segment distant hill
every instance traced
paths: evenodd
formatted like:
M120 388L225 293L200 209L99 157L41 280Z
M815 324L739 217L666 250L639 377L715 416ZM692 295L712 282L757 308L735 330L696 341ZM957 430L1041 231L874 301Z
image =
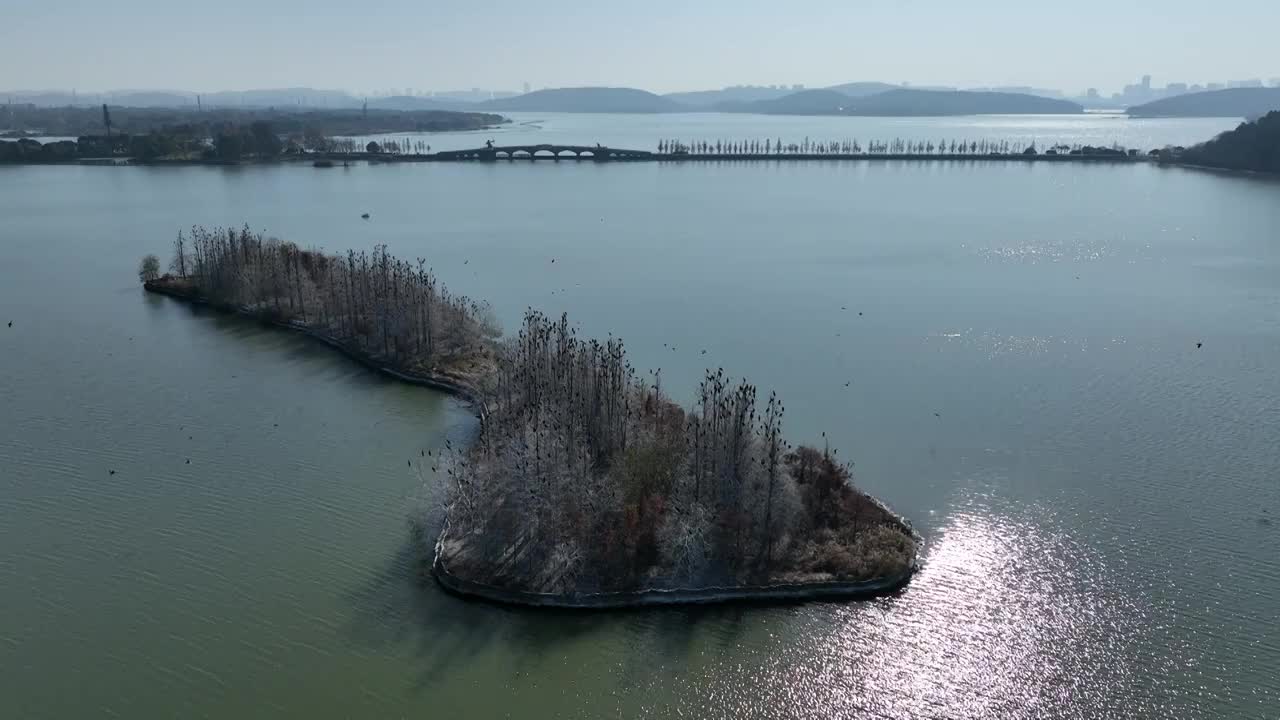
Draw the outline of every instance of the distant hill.
M509 98L497 99L475 104L474 108L478 110L553 112L610 113L647 113L678 112L689 108L670 99L646 91L630 88L580 87L541 90Z
M936 116L998 114L1076 114L1084 112L1080 105L1067 101L1013 93L923 90L898 88L861 97L853 97L832 89L802 91L777 99L747 103L725 104L718 107L724 111L769 114L881 116Z
M362 101L341 90L324 90L303 87L297 88L264 89L240 91L227 91L201 94L202 105L218 107L286 107L290 106L303 107L344 108L359 107Z
M437 99L414 96L392 96L367 100L369 109L405 111L433 110L438 111L448 111L462 109L475 109L475 103L460 101L442 101Z
M1235 88L1222 90L1187 94L1159 100L1130 108L1127 112L1132 117L1257 117L1273 110L1280 110L1280 88Z
M1185 163L1228 169L1280 173L1280 111L1273 111L1253 122L1243 123L1233 130L1226 132L1207 142L1188 148L1179 159Z
M760 86L738 86L715 90L673 93L663 95L669 99L698 109L726 109L730 111L743 111L739 108L746 103L774 100L798 93L811 93L828 90L837 92L848 97L862 97L900 88L902 86L881 82L852 82L818 89L798 90Z
M855 103L853 111L847 114L883 116L935 116L1001 114L1077 114L1085 112L1082 106L1073 102L1017 93L897 89L860 99Z
M718 104L714 109L724 112L737 112L776 115L835 115L844 114L853 105L854 99L836 90L814 89L795 92L779 98L749 102L731 102Z
M112 94L109 98L102 100L112 104L136 107L182 107L188 105L195 105L195 96L187 93L158 91L136 91Z
M838 92L849 97L863 97L901 88L901 86L882 82L851 82L825 88L825 90L830 90Z
M695 109L709 109L716 105L724 103L741 103L772 99L784 96L796 91L789 89L758 86L740 86L714 90L669 93L662 96L668 99Z

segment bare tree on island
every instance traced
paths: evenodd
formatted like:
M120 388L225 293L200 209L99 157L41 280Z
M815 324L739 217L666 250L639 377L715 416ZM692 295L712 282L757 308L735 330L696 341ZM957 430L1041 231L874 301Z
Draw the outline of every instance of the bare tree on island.
M173 275L160 278L156 256L145 257L138 273L148 287L226 307L321 336L373 364L464 389L481 410L480 432L470 447L453 449L443 457L445 529L439 540L440 558L457 575L511 590L568 594L623 590L904 577L915 560L915 539L900 521L853 486L850 473L832 451L786 445L782 438L783 404L773 393L760 413L755 385L730 379L723 370L707 371L692 407L685 409L664 395L660 375L638 376L620 339L580 339L565 315L555 320L529 309L517 334L503 341L489 307L450 293L424 265L393 258L382 245L370 252L322 253L247 230L194 228L174 241Z

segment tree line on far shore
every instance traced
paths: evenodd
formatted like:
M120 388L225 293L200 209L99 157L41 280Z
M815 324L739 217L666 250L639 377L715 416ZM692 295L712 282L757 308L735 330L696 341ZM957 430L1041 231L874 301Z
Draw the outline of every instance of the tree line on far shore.
M90 135L71 140L54 141L43 143L27 138L10 141L0 140L0 162L64 162L87 158L131 158L144 161L165 160L199 160L233 162L247 159L266 160L305 153L350 154L364 152L375 154L429 153L430 147L424 140L392 139L362 144L349 137L328 137L312 126L299 133L283 134L269 121L255 121L247 124L224 124L211 127L185 125L169 127L140 135Z
M107 106L112 135L144 136L154 132L164 133L167 129L188 127L200 129L194 134L204 137L212 137L216 128L228 126L248 126L259 121L269 123L282 137L301 136L309 129L323 136L338 137L466 130L476 130L507 122L502 116L489 113L434 110L332 109L313 107L133 107L113 105ZM29 104L13 103L0 106L0 127L17 135L37 133L42 136L77 137L107 133L103 106L71 107L39 107Z

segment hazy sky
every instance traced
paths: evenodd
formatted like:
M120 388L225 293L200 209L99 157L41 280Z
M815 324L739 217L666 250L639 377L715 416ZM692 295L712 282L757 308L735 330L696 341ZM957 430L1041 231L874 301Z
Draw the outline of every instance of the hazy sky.
M1202 82L1280 76L1280 0L1077 0L1067 3L1027 0L814 0L794 2L746 0L652 0L626 3L579 0L490 0L483 2L416 0L221 0L212 3L177 0L4 0L0 15L0 89L64 89L177 88L201 91L298 86L338 88L361 92L389 89L519 88L525 80L535 87L587 85L634 86L661 92L748 83L802 83L813 86L865 80L955 85L1031 85L1077 91L1093 85L1108 93L1148 72L1159 86L1168 81Z

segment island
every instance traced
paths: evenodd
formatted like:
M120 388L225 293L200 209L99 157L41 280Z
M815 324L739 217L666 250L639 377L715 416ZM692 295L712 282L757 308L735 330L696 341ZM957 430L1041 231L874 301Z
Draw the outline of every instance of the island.
M774 393L760 401L755 385L730 379L721 369L706 372L691 406L683 407L665 394L660 374L641 375L631 366L621 339L580 339L566 317L552 318L530 309L517 335L503 339L489 306L449 292L424 265L392 258L384 248L332 256L248 231L196 228L177 237L168 274L154 255L144 258L138 273L146 290L228 311L304 333L391 377L452 392L471 404L481 422L473 442L431 458L443 483L441 531L420 541L435 579L450 592L507 603L575 608L627 607L657 604L868 597L900 589L917 569L920 539L906 521L854 485L849 468L830 447L791 446L783 437L784 404Z

